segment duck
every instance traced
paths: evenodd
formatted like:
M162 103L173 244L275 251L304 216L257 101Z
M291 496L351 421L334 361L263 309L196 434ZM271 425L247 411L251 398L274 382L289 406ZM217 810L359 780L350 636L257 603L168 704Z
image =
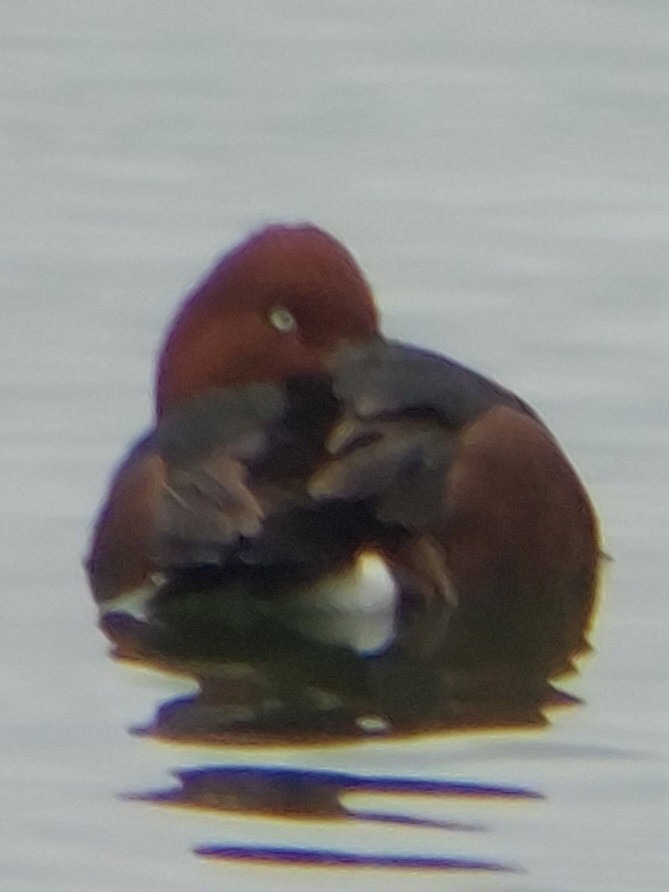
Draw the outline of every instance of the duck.
M129 451L115 473L94 526L86 566L102 629L118 646L139 649L155 658L211 661L276 679L275 690L317 691L393 720L452 709L454 699L482 686L499 693L536 686L573 669L574 659L589 648L587 639L596 600L600 551L597 516L582 482L545 423L529 405L506 388L447 357L384 337L373 293L358 263L340 242L315 225L276 225L257 231L222 258L184 301L170 326L157 362L154 425Z

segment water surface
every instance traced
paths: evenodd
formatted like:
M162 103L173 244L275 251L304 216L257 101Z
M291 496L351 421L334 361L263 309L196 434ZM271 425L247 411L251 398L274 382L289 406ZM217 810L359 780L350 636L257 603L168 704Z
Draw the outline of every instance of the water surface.
M669 184L666 173L669 7L655 0L550 3L543 0L335 3L255 0L242 5L112 0L102 5L28 0L5 8L0 39L0 347L2 576L4 593L0 886L12 892L219 889L311 889L315 883L381 888L569 892L666 889L669 774L667 567L669 410L665 391L669 367ZM189 694L190 684L108 660L80 567L92 519L113 463L151 417L151 368L161 332L178 298L217 255L251 228L273 219L311 219L349 244L376 287L388 333L450 353L522 393L548 421L587 482L599 510L611 563L595 636L597 652L565 686L586 705L552 712L550 726L317 747L172 746L127 731L150 721L160 702ZM342 798L348 810L414 816L416 824L176 809L123 798L171 788L170 770L193 771L208 765L269 767L528 789L543 798L444 798L349 790ZM396 865L299 867L197 857L192 850L290 850L301 846L320 851L506 865L523 872L399 870Z

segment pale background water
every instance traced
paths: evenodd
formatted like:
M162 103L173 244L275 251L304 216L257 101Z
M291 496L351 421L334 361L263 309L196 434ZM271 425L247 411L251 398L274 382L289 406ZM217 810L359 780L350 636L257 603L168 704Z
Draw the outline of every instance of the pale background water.
M459 889L497 892L660 892L669 883L669 614L667 594L669 400L669 5L663 0L382 0L248 0L244 3L24 0L4 3L0 16L0 323L2 667L0 888L9 892L88 892L342 888L382 890ZM556 714L544 731L457 735L313 750L202 750L172 747L126 733L176 690L175 683L110 662L79 565L96 508L115 460L150 418L152 364L162 331L179 297L221 251L265 220L312 219L349 244L375 285L389 332L449 353L513 387L533 403L552 426L592 490L613 557L595 636L597 654L569 686L587 705ZM332 768L527 785L548 797L533 803L412 801L413 812L482 822L488 833L283 821L172 810L119 799L119 794L166 785L170 768L219 761ZM522 866L525 873L468 875L255 867L204 862L190 848L204 842L304 844L363 851L487 857Z

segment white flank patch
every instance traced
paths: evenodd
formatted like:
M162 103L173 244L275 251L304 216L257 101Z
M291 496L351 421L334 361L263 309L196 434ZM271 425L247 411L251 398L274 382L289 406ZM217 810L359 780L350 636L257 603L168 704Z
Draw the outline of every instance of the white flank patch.
M286 603L291 624L305 635L321 642L343 646L363 655L372 655L384 651L395 639L398 590L397 584L385 561L377 553L365 552L359 556L353 566L345 572L328 576L304 592L290 598Z
M122 613L128 615L141 622L148 622L147 605L155 593L160 582L152 579L143 586L120 595L113 599L100 603L98 607L100 620L111 613Z
M267 613L274 615L277 621L319 642L341 646L363 655L375 655L387 649L395 638L398 591L397 584L386 562L376 552L363 552L346 572L328 575L314 585L270 607L264 602L260 602ZM164 580L159 575L143 586L99 604L99 619L113 613L123 613L145 623L150 621L148 606L157 589Z

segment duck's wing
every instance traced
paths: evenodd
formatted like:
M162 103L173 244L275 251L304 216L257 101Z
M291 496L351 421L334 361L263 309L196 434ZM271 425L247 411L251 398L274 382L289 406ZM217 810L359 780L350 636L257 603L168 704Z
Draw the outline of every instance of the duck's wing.
M445 481L458 450L460 431L495 406L502 404L525 414L534 414L522 401L495 383L443 357L377 337L364 345L350 346L337 352L332 359L333 390L343 406L342 416L326 438L326 452L328 456L311 479L308 490L314 499L374 499L378 519L383 523L398 524L421 533L435 533L443 527L447 507L445 501Z
M285 395L279 387L264 384L211 390L169 414L157 427L153 439L165 467L162 493L155 510L155 563L163 569L178 566L220 564L240 538L257 534L265 517L262 506L248 485L248 462L267 448L268 432L286 410Z
M497 383L444 356L377 336L364 344L347 346L333 354L330 365L334 378L334 392L340 400L362 419L397 418L430 418L452 430L461 428L495 405L506 405L536 419L536 414L525 402Z
M258 575L275 573L314 574L340 556L346 534L334 537L342 511L312 504L306 483L322 458L325 437L340 409L325 376L311 375L294 377L283 383L227 388L191 402L183 411L172 415L155 433L166 467L165 488L158 519L159 564L170 568L209 565L231 573L246 571Z
M455 441L451 432L433 423L399 417L395 418L363 419L348 410L326 440L327 457L320 465L309 481L309 494L318 503L335 500L357 503L365 502L371 504L379 524L427 533L440 527L444 519L443 484L452 460Z
M246 485L245 460L264 449L266 434L287 409L283 390L269 385L251 385L210 392L166 415L157 428L133 446L115 474L95 526L86 565L95 599L102 602L136 589L173 562L205 562L214 543L217 554L233 545L242 536L255 532L261 522L262 510Z

